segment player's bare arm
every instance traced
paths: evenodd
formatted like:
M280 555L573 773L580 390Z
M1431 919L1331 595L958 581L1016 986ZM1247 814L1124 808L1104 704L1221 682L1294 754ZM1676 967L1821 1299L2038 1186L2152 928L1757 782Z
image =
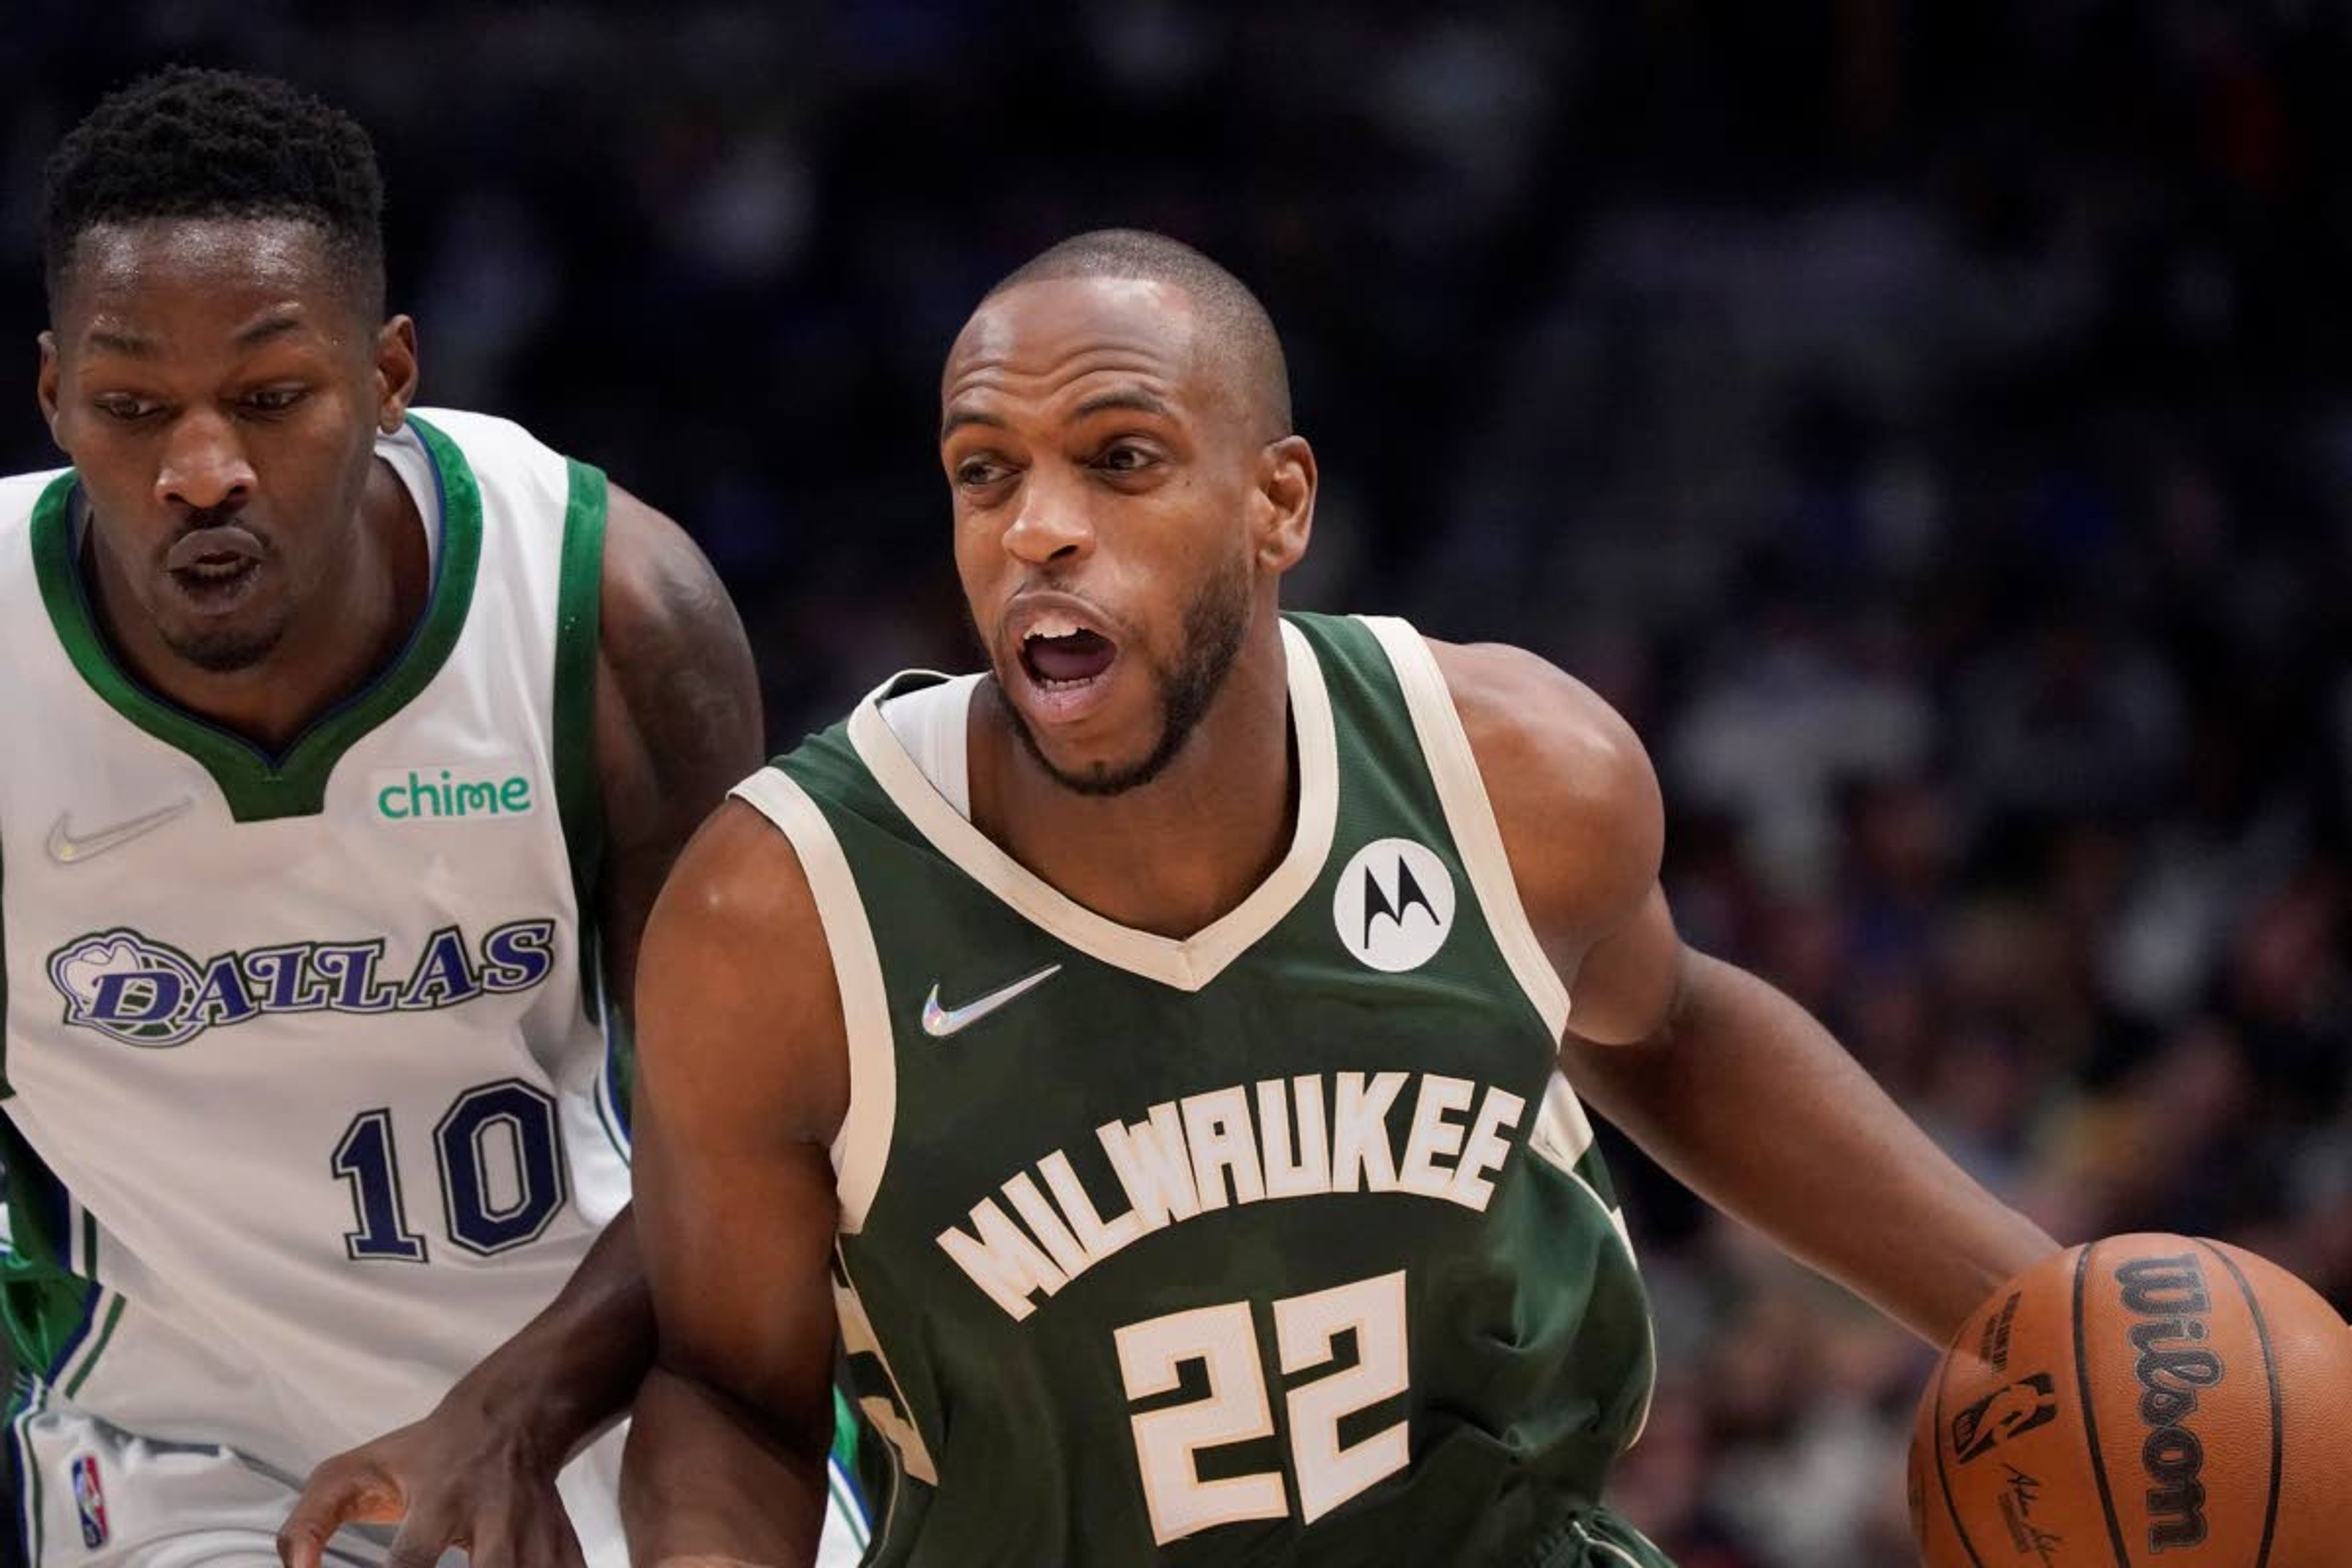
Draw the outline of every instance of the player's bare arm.
M1924 1135L1822 1027L1792 1001L1759 978L1685 947L1676 933L1658 879L1664 817L1654 769L1631 728L1587 687L1516 647L1433 645L1481 768L1527 912L1575 1003L1561 1061L1576 1089L1682 1182L1931 1341L1940 1342L1992 1289L2057 1245L1968 1176Z
M448 1544L468 1544L476 1563L577 1563L581 1554L553 1487L563 1462L625 1408L653 1353L653 1320L631 1212L625 1208L601 1236L562 1292L539 1317L457 1384L426 1419L320 1465L281 1534L280 1554L295 1568L315 1564L336 1527L357 1520L404 1521L392 1563L430 1564ZM656 895L696 826L759 761L761 723L756 679L742 627L712 568L677 523L616 486L609 491L600 611L594 733L604 828L603 858L593 873L607 1003L624 1031L634 1016L636 959Z
M635 1562L724 1558L788 1564L814 1562L824 1513L835 1321L827 1270L837 1212L828 1149L848 1109L848 1067L839 992L815 903L791 843L749 806L729 802L694 840L657 904L641 962L635 1178L641 1239L659 1322L659 1357L638 1392L624 1473L622 1507Z
M605 857L600 878L601 932L608 986L622 1019L633 1018L639 945L661 887L688 841L732 786L762 761L762 724L756 673L741 623L717 574L682 528L616 485L610 493L601 614L596 741L604 815Z

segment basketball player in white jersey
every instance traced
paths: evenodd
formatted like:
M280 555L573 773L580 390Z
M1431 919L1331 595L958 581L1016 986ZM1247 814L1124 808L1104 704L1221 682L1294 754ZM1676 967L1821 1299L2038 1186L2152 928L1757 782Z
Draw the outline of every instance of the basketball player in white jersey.
M627 1221L628 1150L619 1058L646 911L688 832L760 755L756 683L742 631L708 563L671 521L506 421L413 407L419 358L412 321L384 314L379 180L365 132L346 116L276 81L174 69L112 96L62 142L49 167L39 404L71 468L0 480L0 695L15 751L0 779L0 1156L8 1182L0 1308L19 1368L0 1442L10 1521L33 1564L275 1563L278 1527L313 1467L365 1529L288 1543L334 1563L430 1562L452 1541L482 1563L623 1562L614 1495L620 1410L650 1346L650 1316ZM854 1557L859 1531L836 1518L830 1551Z

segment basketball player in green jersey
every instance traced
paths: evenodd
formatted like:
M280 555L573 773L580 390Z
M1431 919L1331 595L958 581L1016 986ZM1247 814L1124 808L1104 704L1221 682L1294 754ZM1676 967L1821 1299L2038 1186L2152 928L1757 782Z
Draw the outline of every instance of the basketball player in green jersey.
M386 312L377 164L360 125L280 81L178 68L115 93L67 137L49 164L45 218L50 330L41 336L37 402L69 468L0 479L0 705L19 742L0 785L0 1143L10 1183L0 1241L0 1316L19 1371L0 1436L0 1500L32 1563L266 1563L303 1472L390 1423L407 1429L324 1468L346 1514L408 1521L391 1560L432 1562L453 1538L482 1561L621 1562L615 1439L557 1470L630 1396L652 1326L627 1218L626 1152L610 1092L646 910L688 833L759 754L759 699L745 637L709 564L672 521L503 419L415 406L420 352L410 318ZM386 1532L328 1541L329 1526L290 1545L348 1564L387 1556Z
M1017 271L981 303L947 358L940 451L953 501L955 558L989 670L960 680L910 673L745 784L689 847L653 914L642 963L635 1194L661 1346L637 1403L623 1494L635 1559L807 1563L817 1538L835 1331L898 1473L870 1563L887 1564L1657 1564L1658 1552L1601 1504L1612 1458L1638 1432L1653 1367L1643 1295L1580 1101L1596 1106L1692 1187L1933 1341L2054 1243L1948 1162L1805 1013L1761 981L1683 946L1659 887L1663 807L1642 745L1591 691L1524 651L1429 643L1399 622L1278 614L1277 584L1308 546L1318 468L1291 422L1280 346L1257 301L1213 262L1160 237L1117 230L1066 241Z

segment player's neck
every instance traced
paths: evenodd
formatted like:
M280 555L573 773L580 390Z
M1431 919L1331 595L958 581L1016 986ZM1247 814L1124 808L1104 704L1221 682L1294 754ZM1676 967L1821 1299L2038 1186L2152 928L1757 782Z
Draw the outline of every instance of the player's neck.
M976 826L1034 873L1081 905L1121 925L1177 939L1189 938L1239 905L1278 865L1289 848L1296 817L1296 765L1283 652L1278 637L1238 658L1223 686L1177 757L1151 782L1108 797L1081 795L1054 779L1016 739L994 683L983 681L970 728L972 818Z
M292 617L278 645L265 659L244 669L225 672L204 669L173 652L141 616L117 613L129 595L109 591L103 560L87 561L100 622L129 673L169 701L271 752L281 751L321 713L362 686L396 657L425 608L432 569L415 501L390 466L380 460L373 465L362 501L363 518L351 559L338 571L337 579Z

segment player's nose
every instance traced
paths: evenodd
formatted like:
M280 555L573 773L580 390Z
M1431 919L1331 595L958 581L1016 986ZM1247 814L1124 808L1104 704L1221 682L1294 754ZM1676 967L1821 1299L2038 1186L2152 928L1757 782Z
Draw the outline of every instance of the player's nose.
M1083 559L1095 547L1095 530L1082 487L1040 465L1024 479L1015 516L1003 535L1005 550L1019 561L1031 565Z
M196 510L208 510L247 500L256 485L256 476L235 423L213 410L198 409L188 412L167 431L154 485L155 500L166 506L176 504Z

